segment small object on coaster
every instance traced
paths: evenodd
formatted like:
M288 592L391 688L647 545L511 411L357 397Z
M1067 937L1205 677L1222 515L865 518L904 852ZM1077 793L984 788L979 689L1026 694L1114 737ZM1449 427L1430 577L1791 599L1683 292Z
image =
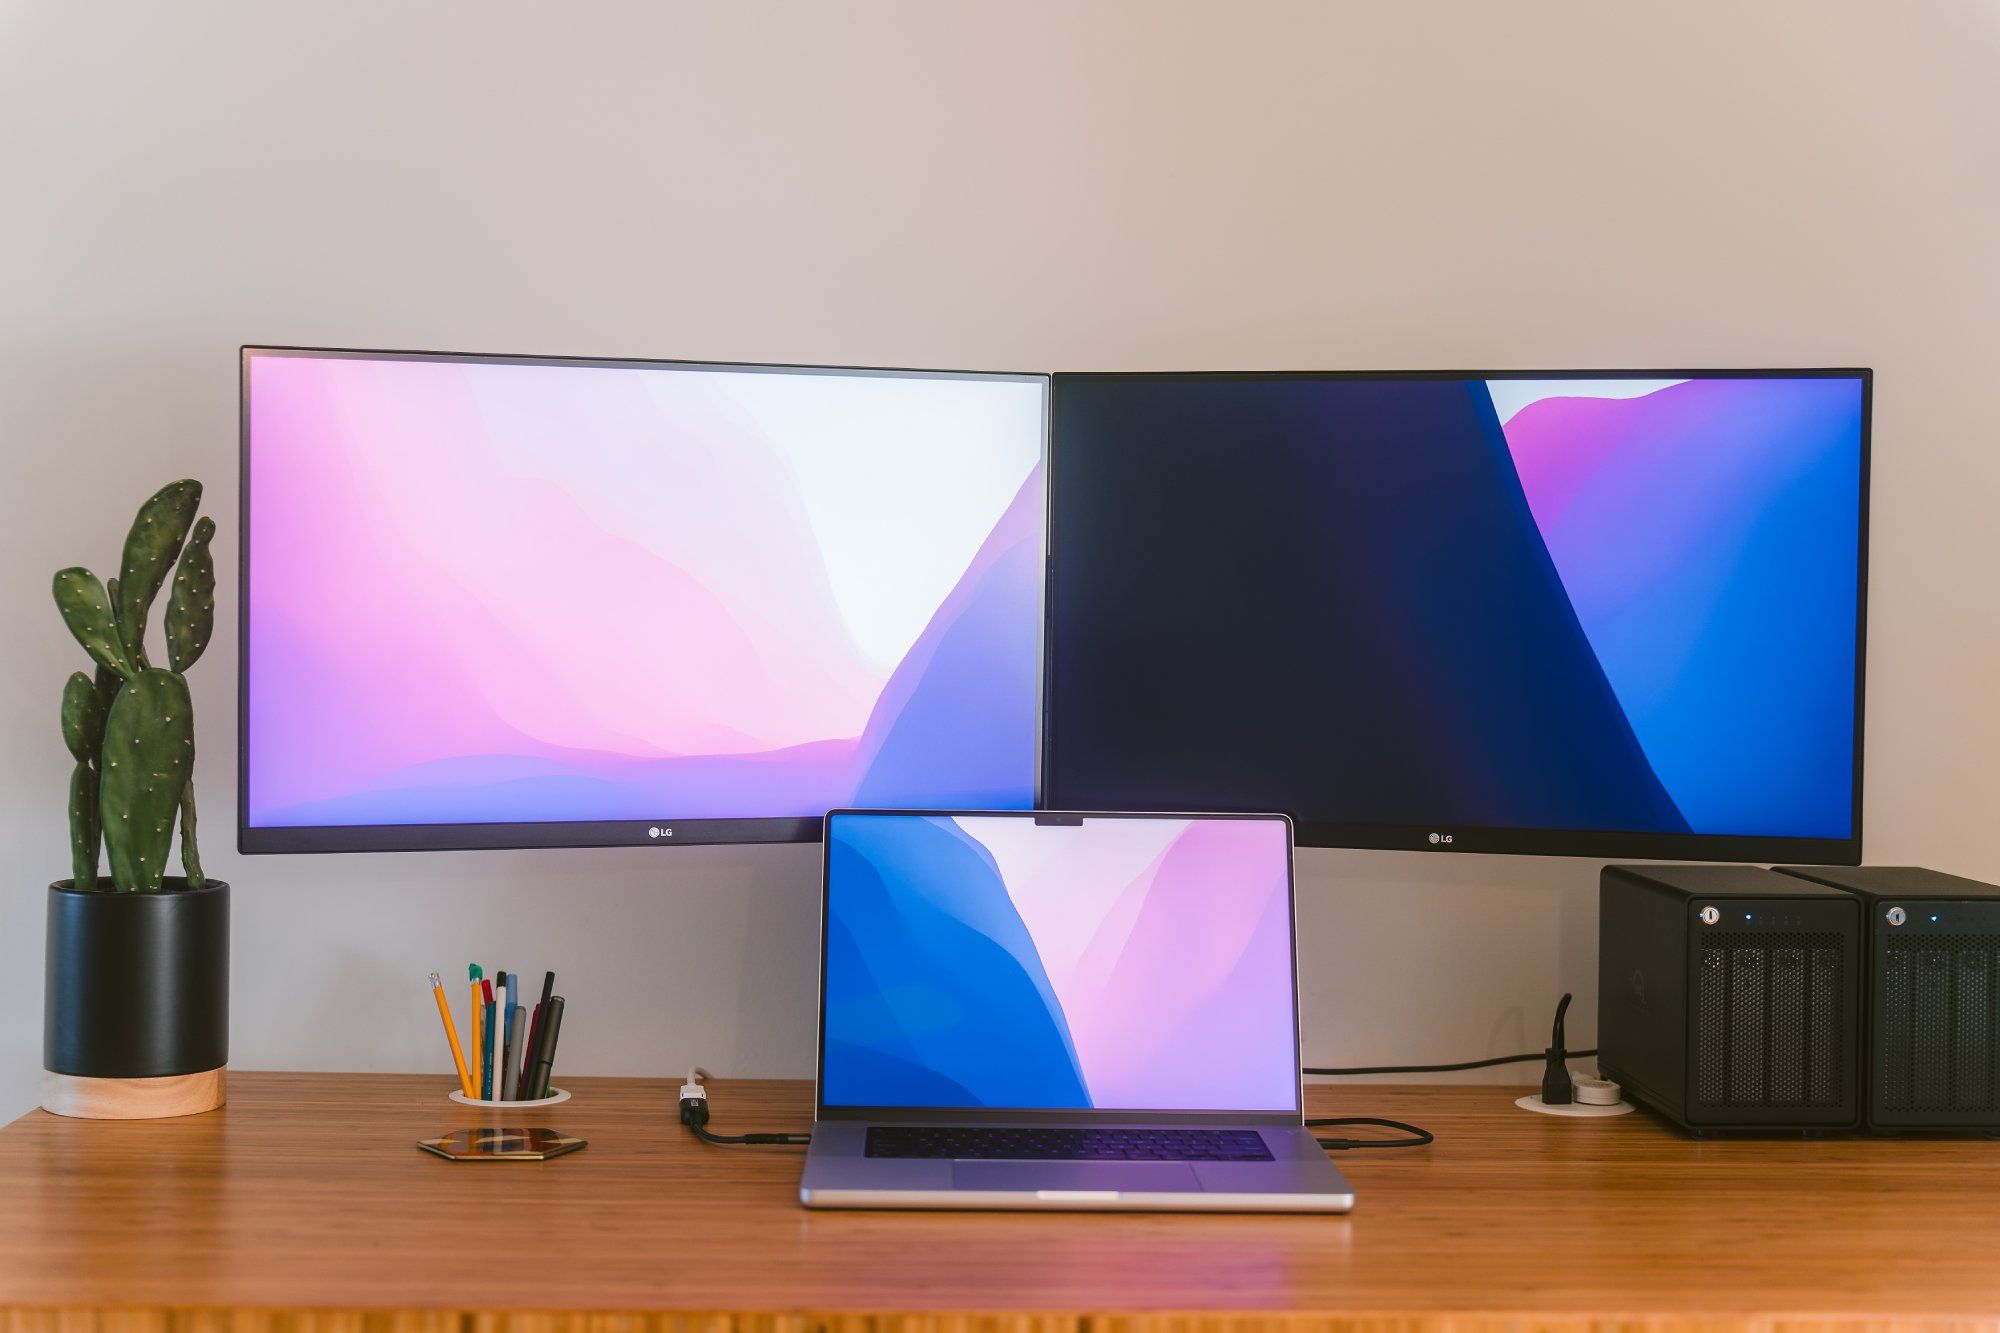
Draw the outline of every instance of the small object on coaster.
M416 1145L422 1150L453 1161L541 1161L585 1148L587 1141L546 1128L496 1128L465 1128L437 1138L419 1140Z
M1574 1080L1574 1098L1577 1103L1598 1106L1615 1106L1621 1100L1622 1090L1619 1084L1602 1078L1578 1077Z

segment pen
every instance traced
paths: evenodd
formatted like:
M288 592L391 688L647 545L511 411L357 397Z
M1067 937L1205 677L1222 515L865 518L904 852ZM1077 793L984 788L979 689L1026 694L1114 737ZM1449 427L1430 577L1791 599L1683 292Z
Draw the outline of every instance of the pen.
M471 1078L439 974L431 971L429 979L441 1020L444 1026L462 1092L469 1097L472 1090Z
M472 1053L470 1063L470 1073L466 1095L475 1099L478 1095L477 1081L481 1078L483 1043L483 1016L479 984L482 973L480 966L476 963L467 965L470 984L469 1026L471 1031Z
M507 1029L506 1058L503 1064L503 1085L500 1091L500 1100L513 1101L520 1099L520 1079L519 1066L513 1056L519 1046L523 1022L523 1010L518 1004L511 1004L507 1011Z
M484 1033L484 1046L480 1096L482 1100L492 1100L492 1075L495 1051L495 1033L494 1028L495 1006L491 981L482 981L482 997L483 1001L482 1022Z
M532 1091L535 1086L532 1067L541 1050L541 1038L544 1019L553 991L555 974L549 970L545 975L540 1002L533 1009L525 1050L523 1054L523 1085L529 1097L540 1096Z
M564 999L555 995L550 1001L545 1014L540 1049L537 1053L530 1081L531 1096L537 1098L548 1097L551 1092L552 1069L564 1008Z
M526 1033L521 1053L521 1082L525 1098L532 1086L532 1068L539 1046L542 1023L543 1005L538 1003L527 1016Z
M507 1047L507 1027L509 1011L512 1001L508 986L512 975L503 970L497 973L494 983L496 1009L494 1019L494 1069L492 1081L492 1099L501 1101L505 1080L504 1072Z
M516 971L505 974L506 992L499 1018L505 1062L503 1067L495 1072L495 1094L500 1097L503 1087L511 1086L518 1089L519 1077L520 1038L511 1028L512 1017L518 1006L519 976ZM503 1100L513 1100L511 1094Z

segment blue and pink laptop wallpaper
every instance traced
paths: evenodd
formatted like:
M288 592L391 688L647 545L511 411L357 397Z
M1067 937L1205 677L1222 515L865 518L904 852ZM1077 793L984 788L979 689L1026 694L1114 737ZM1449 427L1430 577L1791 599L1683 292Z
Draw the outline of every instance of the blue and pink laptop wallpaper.
M1311 824L1456 829L1599 831L1845 840L1855 832L1865 379L1844 373L1674 379L1385 377L1057 376L1054 404L1053 644L1047 800L1068 808L1282 809Z
M1293 1112L1299 1099L1288 828L1280 818L1089 817L1062 827L1016 815L834 814L828 819L821 1102L825 1107Z

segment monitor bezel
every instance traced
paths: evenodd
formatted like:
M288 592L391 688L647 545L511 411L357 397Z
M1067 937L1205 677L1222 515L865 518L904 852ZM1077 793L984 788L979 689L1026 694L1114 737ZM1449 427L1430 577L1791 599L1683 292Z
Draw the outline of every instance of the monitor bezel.
M1634 830L1531 829L1449 824L1388 824L1317 820L1292 810L1297 847L1637 859L1758 862L1792 861L1836 865L1858 865L1862 855L1867 602L1873 377L1867 366L1685 369L1638 368L1376 371L1283 371L1057 372L1050 377L1050 573L1045 605L1042 765L1044 799L1060 806L1073 797L1060 786L1056 748L1057 697L1054 689L1058 643L1055 631L1060 593L1060 456L1064 445L1054 430L1066 381L1395 381L1697 379L1857 379L1862 385L1856 583L1857 597L1850 833L1846 838L1654 832Z
M1244 1125L1297 1126L1303 1123L1304 1093L1301 999L1299 989L1296 845L1294 820L1280 812L1215 812L1036 810L1031 811L835 809L825 816L822 841L831 849L831 824L835 818L1023 818L1042 824L1077 824L1092 820L1171 820L1204 821L1245 820L1280 823L1286 830L1287 913L1290 931L1292 1043L1294 1063L1298 1068L1294 1111L1210 1109L1173 1111L1106 1108L921 1107L828 1105L824 1099L827 925L831 886L830 855L822 854L814 1089L815 1121L954 1124L1004 1122L1008 1124L1055 1124L1087 1122L1157 1125L1202 1124L1221 1120Z
M250 369L255 358L272 357L679 370L1040 383L1044 387L1039 466L1042 470L1044 604L1038 643L1034 799L1039 805L1043 795L1041 689L1046 687L1049 619L1047 607L1051 378L1047 373L536 354L506 354L248 344L239 347L237 767L237 850L244 855L397 851L530 850L609 846L674 846L812 842L823 836L823 815L678 820L665 811L659 819L634 820L254 826L250 819L250 644L251 508Z

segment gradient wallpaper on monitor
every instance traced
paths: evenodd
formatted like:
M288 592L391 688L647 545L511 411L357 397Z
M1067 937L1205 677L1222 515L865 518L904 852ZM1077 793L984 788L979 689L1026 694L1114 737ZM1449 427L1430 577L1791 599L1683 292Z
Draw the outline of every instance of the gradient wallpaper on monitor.
M1090 818L1067 828L1006 816L836 815L828 822L821 1100L826 1106L1199 1111L1296 1111L1298 1094L1288 830L1278 819Z
M1284 809L1304 822L1844 839L1853 833L1864 380L1845 376L1706 377L1680 380L1099 378L1057 376L1055 395L1054 619L1048 800L1078 807Z
M1043 594L1045 382L1035 378L787 373L651 366L256 355L248 358L247 817L252 827L819 816L838 805L943 805L1024 808L1034 800Z

